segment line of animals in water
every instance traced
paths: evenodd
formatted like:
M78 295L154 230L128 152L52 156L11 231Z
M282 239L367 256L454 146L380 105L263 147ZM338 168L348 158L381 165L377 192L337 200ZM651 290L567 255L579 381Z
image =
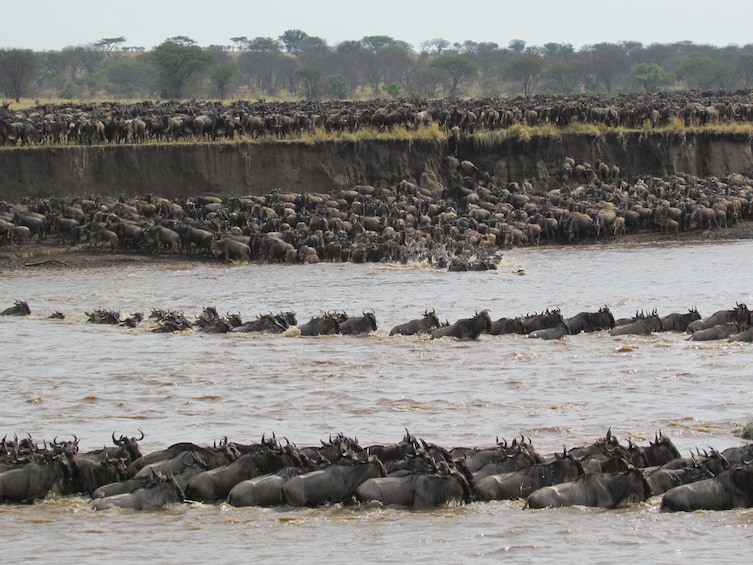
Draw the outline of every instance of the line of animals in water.
M683 457L670 439L659 432L647 445L620 442L609 429L603 438L559 452L541 456L525 436L510 442L498 438L493 446L444 448L408 433L399 442L361 447L356 439L339 434L320 445L300 448L286 439L262 436L260 443L242 444L224 438L208 447L185 441L144 455L137 443L145 437L112 436L113 446L80 453L78 436L39 444L31 437L3 437L0 447L0 503L32 503L53 493L61 496L90 495L94 509L157 510L180 502L227 503L233 506L271 506L314 507L335 504L370 503L411 508L428 508L495 500L524 500L526 509L572 506L614 508L637 504L661 495L661 511L724 510L753 507L753 443L718 451L691 451L689 457Z
M558 308L511 318L503 317L493 321L487 309L476 313L471 317L458 319L453 323L440 321L434 309L427 309L421 317L393 327L388 334L405 336L425 334L433 339L447 337L466 340L476 340L481 335L524 334L531 338L547 340L561 339L568 335L606 331L611 336L636 335L650 335L656 332L685 332L689 334L688 340L696 341L727 340L731 342L753 342L753 329L750 312L746 304L736 303L735 307L718 311L704 319L695 307L684 313L672 313L661 318L655 309L649 313L638 311L631 317L615 319L608 306L604 306L595 311L585 311L565 319ZM313 317L307 322L298 325L294 311L260 314L253 320L243 321L240 314L228 312L225 316L220 315L215 306L209 306L191 320L181 311L154 309L147 318L140 311L122 319L120 311L101 309L86 313L88 323L116 325L134 328L146 319L154 322L153 332L166 333L191 330L206 333L258 333L312 336L336 334L353 335L366 335L377 331L377 322L374 310L364 310L361 316L350 316L344 311L330 311ZM0 312L0 316L27 316L32 313L27 301L17 300L14 305ZM64 319L66 315L55 311L49 318Z

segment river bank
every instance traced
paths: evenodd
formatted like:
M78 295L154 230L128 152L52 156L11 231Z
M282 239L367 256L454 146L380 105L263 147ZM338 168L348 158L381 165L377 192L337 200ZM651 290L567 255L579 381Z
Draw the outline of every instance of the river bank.
M8 202L20 202L23 198L74 197L90 194L134 196L153 193L172 199L211 193L220 196L234 194L262 195L274 190L326 193L359 185L387 186L408 178L440 195L443 188L452 189L462 182L457 173L457 162L469 161L489 174L489 181L500 186L527 179L542 191L560 187L562 183L562 165L564 157L591 164L599 161L619 167L621 177L631 182L643 175L656 176L687 174L701 177L753 171L753 152L749 136L735 133L654 133L644 131L627 133L609 132L602 135L578 134L525 137L502 136L498 132L431 139L377 139L353 141L293 142L260 142L194 143L16 148L0 151L0 196Z

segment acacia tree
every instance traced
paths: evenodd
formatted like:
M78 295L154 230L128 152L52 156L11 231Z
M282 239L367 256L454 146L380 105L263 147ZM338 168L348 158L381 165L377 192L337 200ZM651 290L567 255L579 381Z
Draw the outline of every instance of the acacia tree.
M186 83L195 72L206 67L210 62L212 58L211 54L198 46L194 40L184 36L176 36L166 40L155 48L150 55L159 73L160 96L170 98L180 98L183 94Z
M94 46L102 50L109 56L116 47L121 44L126 42L127 40L125 36L121 36L117 37L109 38L104 38L95 43Z
M457 96L458 88L461 81L469 79L475 76L479 69L478 65L463 55L453 54L445 54L439 56L430 63L430 66L444 72L447 79L448 93L451 98Z
M299 29L285 30L282 35L278 38L284 46L287 52L296 55L300 52L302 42L308 38L308 34Z
M31 83L36 76L41 66L38 56L32 50L24 49L2 49L0 52L0 86L7 96L12 97L18 104L22 95L26 93Z

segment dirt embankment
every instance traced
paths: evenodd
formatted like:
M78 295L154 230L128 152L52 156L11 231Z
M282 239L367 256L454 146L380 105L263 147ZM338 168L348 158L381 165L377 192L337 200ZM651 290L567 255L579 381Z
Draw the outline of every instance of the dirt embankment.
M298 192L328 192L361 184L390 185L404 179L413 179L425 187L439 191L459 181L449 156L471 161L492 175L492 181L498 184L529 179L541 190L559 186L559 169L565 155L592 163L597 159L620 166L622 176L631 181L641 175L659 176L684 173L701 176L753 171L753 151L748 136L732 134L698 134L676 135L635 133L626 135L608 134L603 136L569 135L533 138L527 141L514 140L490 143L467 137L456 144L453 140L371 140L354 142L288 143L226 143L32 148L0 151L0 199L17 203L24 197L46 197L52 195L74 197L84 194L97 194L133 196L150 193L170 198L182 198L204 194L265 194L276 189Z

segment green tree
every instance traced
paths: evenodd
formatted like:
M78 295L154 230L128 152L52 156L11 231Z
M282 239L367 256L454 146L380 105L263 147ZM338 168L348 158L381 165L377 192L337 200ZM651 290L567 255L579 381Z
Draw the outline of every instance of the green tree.
M398 98L402 90L402 85L398 82L391 82L383 85L383 90L387 93L394 98Z
M437 97L440 84L445 80L446 76L444 72L432 66L425 66L412 74L412 79L410 85L410 91L415 94L429 98L435 98Z
M677 72L678 76L687 82L689 87L704 90L710 89L719 78L719 68L716 61L712 58L708 56L699 56L686 59L680 66Z
M512 51L516 53L521 54L525 51L526 47L526 41L521 39L512 39L508 44L508 48Z
M465 55L449 54L445 54L439 56L430 63L430 67L443 71L447 77L448 91L449 96L453 97L457 96L459 84L463 81L474 77L479 70L479 66Z
M149 72L151 68L140 59L143 55L139 55L138 58L125 58L114 60L105 67L105 75L120 97L131 98L138 94L142 94L146 95L149 91L148 87L153 83L153 72Z
M422 51L433 54L438 55L449 48L451 44L448 40L441 38L437 38L422 42L420 46Z
M655 92L659 85L667 81L668 75L661 66L653 63L639 63L632 68L632 74L636 81L639 82L647 94Z
M238 75L239 73L237 65L231 62L222 62L211 67L209 75L215 91L220 100L226 100L229 88Z
M748 52L740 54L736 63L735 67L744 89L750 89L753 85L753 53L746 53Z
M326 78L324 82L324 89L328 97L332 99L337 99L339 100L347 98L349 93L349 87L346 79L343 75L340 74L336 75L332 75Z
M237 36L229 38L235 45L236 51L242 51L246 49L248 45L249 41L247 36Z
M6 96L12 97L16 102L20 102L21 96L28 93L29 88L41 68L41 63L37 54L31 50L25 49L2 49L0 52L0 87L4 91Z
M546 69L545 74L553 84L555 89L560 93L566 95L572 95L583 82L586 72L585 64L579 60L571 60L567 61L556 62L552 64Z
M178 36L167 39L151 51L151 58L158 71L159 76L160 96L168 98L179 98L183 96L185 87L190 77L196 72L206 67L210 62L212 58L211 54L199 47L194 40L184 36Z
M521 86L525 98L530 96L540 80L544 66L544 59L540 55L526 53L512 59L507 66L507 72L511 79L517 81Z
M284 46L286 51L296 56L300 52L301 44L304 40L308 38L308 34L299 29L285 30L282 35L278 38Z
M613 91L618 80L628 68L629 63L625 53L622 47L616 44L608 43L600 43L584 48L585 53L588 55L588 63L595 79L609 94Z
M314 100L320 98L323 83L322 76L322 70L318 67L303 67L297 71L297 73L305 98L309 100Z

